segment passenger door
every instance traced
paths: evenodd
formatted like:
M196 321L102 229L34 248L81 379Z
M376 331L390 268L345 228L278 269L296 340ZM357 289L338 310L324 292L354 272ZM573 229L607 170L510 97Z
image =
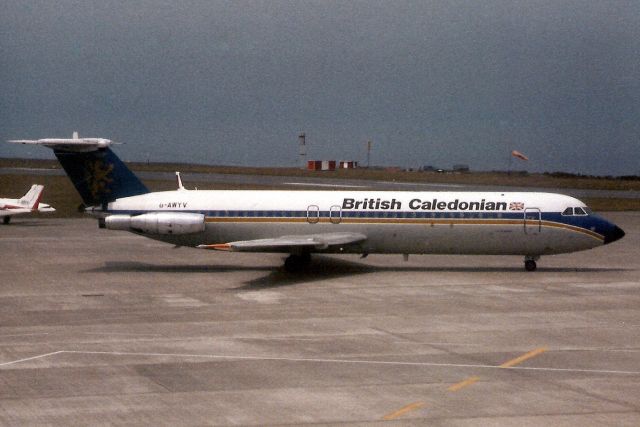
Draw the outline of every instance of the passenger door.
M525 234L534 235L541 233L541 212L539 208L526 208L524 212L524 230Z
M316 205L309 205L307 209L307 222L311 224L315 224L319 222L320 213L319 211L319 207Z
M341 222L342 218L342 209L340 205L334 205L330 207L330 222L334 224L338 224Z

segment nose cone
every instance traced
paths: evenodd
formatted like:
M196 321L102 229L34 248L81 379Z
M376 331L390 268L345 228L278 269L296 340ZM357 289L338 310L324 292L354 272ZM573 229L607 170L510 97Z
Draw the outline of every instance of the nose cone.
M610 231L605 234L604 244L608 244L616 241L622 238L625 234L625 233L621 228L617 226L613 226L610 230Z

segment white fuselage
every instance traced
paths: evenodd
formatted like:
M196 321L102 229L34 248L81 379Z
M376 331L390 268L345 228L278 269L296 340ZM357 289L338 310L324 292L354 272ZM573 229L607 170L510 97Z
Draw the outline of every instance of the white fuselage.
M560 194L515 192L424 192L366 191L255 191L179 190L153 193L119 199L108 204L106 213L97 208L92 211L99 217L114 214L137 215L152 212L199 213L205 216L205 229L201 232L178 235L143 234L149 237L178 245L193 246L271 238L276 236L321 234L343 232L361 233L367 237L361 244L343 248L329 248L325 252L435 254L502 254L539 255L577 251L603 245L606 227L612 225L596 215L561 215L568 207L587 207L579 200Z

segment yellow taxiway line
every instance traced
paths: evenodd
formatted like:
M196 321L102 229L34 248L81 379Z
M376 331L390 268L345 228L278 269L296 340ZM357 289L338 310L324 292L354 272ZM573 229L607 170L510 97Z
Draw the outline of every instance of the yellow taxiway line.
M507 368L512 367L521 363L527 360L547 351L547 348L543 347L531 351L520 356L514 359L508 361L500 365L500 368Z
M475 383L480 380L480 376L474 376L455 384L451 385L448 389L448 391L450 391L454 392L471 385Z
M407 405L401 408L394 412L385 415L382 419L387 421L395 419L407 413L424 407L427 403L418 401Z
M505 362L498 367L501 368L510 368L519 364L527 360L537 356L547 351L547 347L542 347L526 353L518 357ZM452 385L448 387L448 391L454 392L464 388L473 384L479 381L480 377L474 376Z

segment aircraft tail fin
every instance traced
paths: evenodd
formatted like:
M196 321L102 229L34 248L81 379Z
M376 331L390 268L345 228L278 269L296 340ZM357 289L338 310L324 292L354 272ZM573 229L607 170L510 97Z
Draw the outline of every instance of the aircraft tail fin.
M24 207L34 211L38 210L38 208L44 187L43 185L34 184L30 189L23 197L19 199L19 204Z
M102 138L79 138L77 130L71 139L48 138L37 140L12 140L8 142L33 145L40 145L51 148L81 197L85 206L102 206L119 198L149 193L147 188L139 179L118 157L109 147L114 141Z
M118 157L109 147L88 151L77 151L58 149L54 149L54 153L77 190L86 206L96 206L105 204L119 198L149 193L147 188L139 179Z

